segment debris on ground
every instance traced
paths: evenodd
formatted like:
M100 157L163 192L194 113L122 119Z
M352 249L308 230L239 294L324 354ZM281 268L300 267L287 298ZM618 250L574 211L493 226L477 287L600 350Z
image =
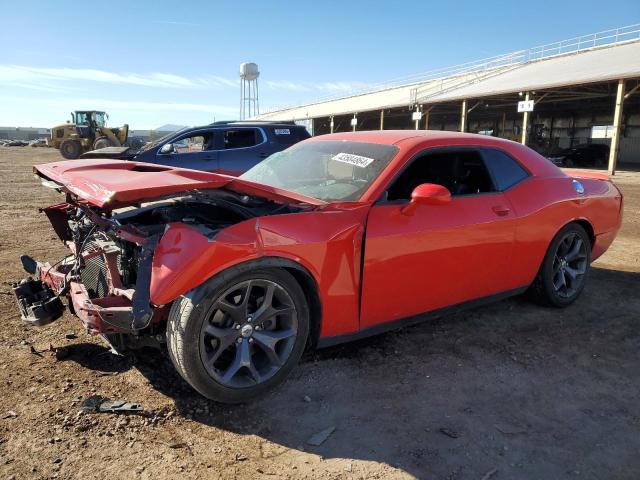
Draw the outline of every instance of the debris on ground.
M42 357L42 356L41 352L37 351L33 346L34 345L29 345L30 351L30 353L40 357Z
M53 347L50 343L49 347L49 351L51 351L55 357L56 360L59 361L65 359L70 355L70 351L67 348L63 347Z
M76 339L77 337L77 336L74 331L67 331L65 334L65 338L68 339Z
M486 473L482 478L481 480L488 480L498 471L497 468L494 468Z
M314 434L307 439L306 443L313 446L319 446L325 442L331 434L335 431L335 427L332 426Z
M14 418L18 416L18 415L15 411L11 410L10 410L2 417L5 419L10 418Z
M459 437L460 435L459 433L453 430L443 427L438 430L441 432L441 433L451 438L455 439Z
M119 372L116 371L112 372L99 371L95 371L94 374L99 377L110 376L114 376L118 375Z
M511 435L515 434L526 433L526 429L522 427L515 425L507 423L500 423L493 425L497 430L504 434Z
M307 395L306 394L303 398L304 402L309 403L312 401L310 397Z
M81 405L81 411L88 413L133 413L142 412L143 410L142 406L138 403L128 402L125 400L118 400L112 401L105 397L98 395L93 395L85 400Z
M172 449L175 449L188 448L188 445L185 443L181 442L179 443L172 443L168 444L168 447Z

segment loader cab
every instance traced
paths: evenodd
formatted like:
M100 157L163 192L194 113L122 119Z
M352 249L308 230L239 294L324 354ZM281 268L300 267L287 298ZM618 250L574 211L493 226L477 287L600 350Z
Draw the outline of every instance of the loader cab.
M77 111L71 113L72 122L78 126L83 126L92 127L92 129L105 127L108 116L105 112L97 111Z

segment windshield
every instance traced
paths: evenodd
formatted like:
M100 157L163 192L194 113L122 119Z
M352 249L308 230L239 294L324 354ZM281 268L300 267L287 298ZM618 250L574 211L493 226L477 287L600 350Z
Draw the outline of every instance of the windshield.
M357 201L386 167L397 152L397 147L389 145L344 141L311 141L299 143L283 151L274 154L243 174L240 178L251 181L268 185L326 201Z

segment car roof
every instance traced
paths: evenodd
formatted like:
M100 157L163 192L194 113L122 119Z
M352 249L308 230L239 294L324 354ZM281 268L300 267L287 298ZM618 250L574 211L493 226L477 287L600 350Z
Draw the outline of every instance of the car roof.
M502 150L518 160L534 176L554 177L566 175L551 162L533 150L517 142L490 136L448 131L422 130L385 130L383 131L366 131L337 133L318 136L305 140L301 143L329 141L346 141L392 145L398 147L399 153L385 169L383 174L372 185L362 198L366 201L375 199L379 196L385 183L416 153L429 148L464 147L494 147Z
M297 127L304 128L304 125L298 125L293 122L281 121L247 121L241 120L239 121L236 120L232 121L223 121L213 122L207 126L224 126L228 125L239 126L280 126Z
M193 131L208 129L223 129L229 127L245 127L249 128L260 127L273 127L296 128L305 128L304 126L286 122L263 122L255 121L257 122L234 121L221 121L209 124L183 128L172 133L175 134L181 134Z
M456 145L499 145L508 143L512 145L512 141L484 135L449 131L425 130L376 130L372 131L346 132L322 135L313 137L312 141L348 141L394 145L403 144L403 146L408 146L422 144L449 142Z

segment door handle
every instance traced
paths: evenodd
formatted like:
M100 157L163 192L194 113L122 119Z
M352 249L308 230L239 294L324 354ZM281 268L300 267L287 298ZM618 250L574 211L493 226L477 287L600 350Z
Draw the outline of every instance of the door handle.
M493 206L492 209L498 216L505 216L509 214L511 209L505 206L499 205L497 206Z

